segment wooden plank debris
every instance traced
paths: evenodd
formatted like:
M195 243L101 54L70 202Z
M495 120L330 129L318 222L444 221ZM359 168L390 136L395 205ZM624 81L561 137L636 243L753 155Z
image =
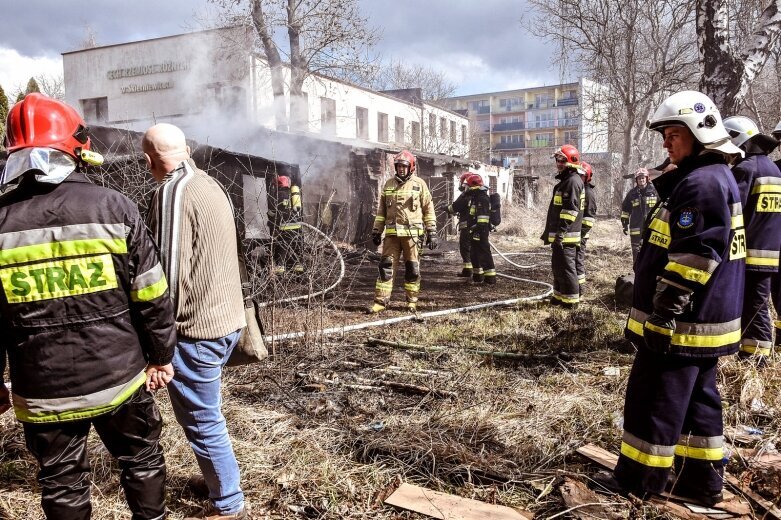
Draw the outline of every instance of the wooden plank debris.
M605 468L610 470L614 470L618 460L618 456L613 453L593 444L587 444L577 449L577 453L581 454Z
M385 500L386 504L422 514L441 520L531 520L531 517L524 516L519 512L509 507L491 504L431 490L403 482L398 489Z

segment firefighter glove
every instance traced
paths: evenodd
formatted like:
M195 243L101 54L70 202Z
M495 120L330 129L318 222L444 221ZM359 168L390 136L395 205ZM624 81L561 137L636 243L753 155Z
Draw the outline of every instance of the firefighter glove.
M430 250L435 250L438 246L438 239L435 231L430 230L426 232L426 244Z
M654 312L646 320L643 327L643 337L647 348L657 354L665 355L669 353L672 338L676 325L675 318L666 318Z
M372 236L371 234L372 242L373 242L375 246L379 246L381 244L382 240L382 233L378 231L372 231Z
M623 228L623 231L624 235L629 235L629 231L628 228Z

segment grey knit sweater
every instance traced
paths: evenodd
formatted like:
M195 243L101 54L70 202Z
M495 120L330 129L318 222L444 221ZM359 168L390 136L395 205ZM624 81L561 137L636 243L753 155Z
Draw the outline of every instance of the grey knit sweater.
M235 222L230 204L221 186L212 178L196 167L190 159L167 175L154 194L150 207L148 223L160 248L161 258L175 307L177 332L180 337L196 339L217 339L246 326L238 263Z

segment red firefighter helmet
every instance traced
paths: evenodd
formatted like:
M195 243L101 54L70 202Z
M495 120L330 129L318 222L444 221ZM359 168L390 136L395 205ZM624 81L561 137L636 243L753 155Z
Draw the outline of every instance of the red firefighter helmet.
M466 172L462 174L459 179L459 184L463 184L466 183L466 182L469 177L469 176L474 175L470 172Z
M91 145L86 124L77 111L67 104L38 93L31 93L11 108L8 115L6 129L7 133L6 137L7 151L11 153L26 148L53 148L77 158L81 158L78 150L89 150Z
M634 177L636 179L639 177L644 177L648 178L649 177L649 173L648 169L641 167L635 172Z
M394 167L397 165L405 165L409 166L409 173L410 175L414 173L416 169L416 158L412 153L407 150L403 150L394 157Z
M483 180L481 176L477 174L471 174L467 179L466 181L468 186L471 187L480 187L484 185L484 184Z
M581 164L582 171L584 175L584 180L586 183L590 183L592 179L593 171L592 166L588 163L584 161Z
M276 183L277 187L282 188L290 188L291 184L290 178L287 176L278 176L276 180Z
M564 158L566 162L574 166L578 166L580 163L580 158L579 153L576 147L570 144L561 146L553 155L553 158Z

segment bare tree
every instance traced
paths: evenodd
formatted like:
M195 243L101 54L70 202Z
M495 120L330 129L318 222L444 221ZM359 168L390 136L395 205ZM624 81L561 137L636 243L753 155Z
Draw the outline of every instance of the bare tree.
M314 73L342 79L361 75L372 61L368 50L377 42L378 32L370 27L366 18L361 15L358 0L210 0L224 10L223 24L245 23L253 28L256 39L256 47L261 50L271 69L272 92L274 96L276 125L278 129L287 129L289 124L285 99L286 63L282 60L286 57L290 67L289 95L289 113L293 115L301 112L300 104L304 102L303 89L304 80ZM288 37L283 41L278 37L283 29Z
M621 152L621 162L611 176L617 189L613 190L615 204L620 202L624 174L634 166L650 160L645 144L647 132L645 124L655 106L668 93L688 86L696 74L697 54L693 34L695 0L662 0L655 2L640 0L530 0L538 16L527 25L532 32L560 45L562 70L576 71L599 82L603 87L590 92L586 101L607 107L599 112L600 117L610 116L611 148Z
M781 0L773 0L756 17L752 17L752 8L756 9L756 3L740 1L741 10L733 10L738 16L731 16L730 2L726 0L697 0L696 13L696 24L702 75L699 89L708 94L726 115L737 113L745 99L751 83L762 70L777 45L781 28ZM746 27L745 19L757 19L752 27ZM744 26L734 30L741 22Z
M47 74L43 74L35 77L36 80L41 92L52 98L60 100L64 100L65 95L64 80L63 75Z
M454 95L457 89L457 85L448 79L445 74L430 67L418 64L409 64L392 59L388 64L380 68L375 78L370 82L369 86L377 90L403 89L420 88L423 100L437 102Z

